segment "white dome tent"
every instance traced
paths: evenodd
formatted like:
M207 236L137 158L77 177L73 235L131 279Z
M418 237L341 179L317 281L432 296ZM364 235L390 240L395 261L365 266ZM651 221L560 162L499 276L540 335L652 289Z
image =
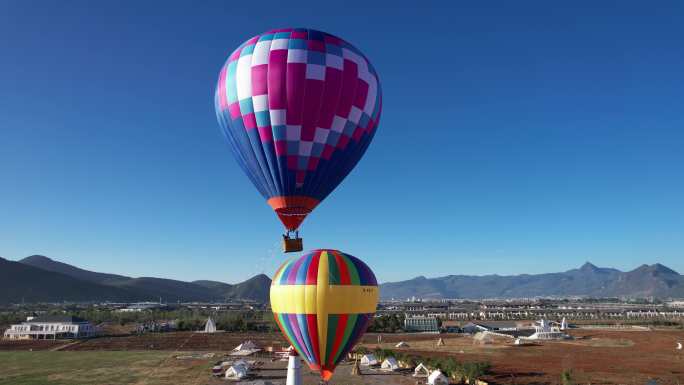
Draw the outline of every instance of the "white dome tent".
M249 363L244 360L240 359L241 360L234 361L232 365L233 366L241 366L248 370L250 367Z
M388 357L382 362L381 369L387 371L394 371L399 369L399 366L396 359L393 357Z
M378 365L378 362L376 358L373 354L366 354L360 359L360 364L364 366L369 366Z
M230 379L238 380L247 377L247 374L248 370L245 366L241 365L234 365L232 366L226 370L225 378Z
M428 378L428 385L447 385L450 383L449 382L446 376L439 370L436 370L432 372Z
M427 378L429 375L429 371L427 367L422 363L420 363L414 370L413 378L414 377L418 377Z

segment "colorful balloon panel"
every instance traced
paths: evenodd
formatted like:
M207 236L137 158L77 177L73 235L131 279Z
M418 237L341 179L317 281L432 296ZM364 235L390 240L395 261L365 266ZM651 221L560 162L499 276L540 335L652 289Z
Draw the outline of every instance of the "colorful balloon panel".
M294 231L305 218L350 172L365 152L373 137L379 122L381 107L381 88L376 71L362 53L344 40L317 30L289 28L269 31L249 39L231 54L220 72L215 95L215 107L218 120L240 166L281 219L286 228Z
M273 278L270 293L271 306L276 321L283 334L313 370L317 370L325 380L329 379L337 365L353 347L366 330L376 310L379 294L376 278L368 266L356 257L334 250L316 250L299 257L286 261L277 271Z

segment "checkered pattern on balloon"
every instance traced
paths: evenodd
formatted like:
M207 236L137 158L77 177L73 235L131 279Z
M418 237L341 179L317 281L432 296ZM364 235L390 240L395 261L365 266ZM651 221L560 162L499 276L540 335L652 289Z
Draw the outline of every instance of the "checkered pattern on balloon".
M296 229L307 214L335 188L353 168L365 152L378 126L381 109L381 90L376 71L362 53L344 40L326 33L307 29L283 29L270 31L249 39L231 54L220 72L215 98L217 115L239 164L260 192L268 201L288 229Z

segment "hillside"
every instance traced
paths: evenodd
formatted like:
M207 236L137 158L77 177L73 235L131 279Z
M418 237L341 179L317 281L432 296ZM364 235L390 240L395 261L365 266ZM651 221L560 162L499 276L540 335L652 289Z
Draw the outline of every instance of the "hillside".
M21 302L22 298L27 302L78 301L140 301L144 300L155 301L161 299L166 302L189 301L220 301L228 299L247 299L262 302L268 302L268 294L270 279L264 275L258 275L244 282L233 285L215 281L204 281L188 282L163 278L147 277L134 278L120 275L96 272L83 269L39 255L34 255L15 262L5 260L0 266L0 277L6 277L0 284L0 303Z
M41 302L80 301L109 301L142 300L147 299L139 293L123 288L113 287L76 279L64 274L44 270L18 262L10 261L0 258L0 303Z
M82 269L68 264L53 260L47 257L40 255L33 255L17 261L23 264L28 265L50 271L61 273L81 280L98 283L113 281L130 279L129 277L113 274L94 272Z
M135 278L112 274L89 271L42 256L32 256L17 262L0 260L0 303L24 301L28 302L75 301L156 301L160 298L166 302L189 301L217 301L239 299L269 302L270 277L261 274L240 283L232 284L216 281L200 280L191 282L151 277ZM422 298L514 298L551 296L624 297L684 297L684 276L660 264L643 265L631 271L625 272L610 268L601 268L587 262L579 268L557 273L514 275L510 276L490 275L481 276L451 275L434 278L419 277L404 281L381 284L380 290L382 299L400 299L414 296Z
M661 297L684 297L684 276L660 264L644 265L632 271L624 272L610 268L599 268L589 262L579 268L557 273L537 274L533 275L527 274L508 276L491 275L481 276L452 275L435 278L418 277L410 280L382 284L380 290L382 299L405 298L413 296L424 298L514 298L548 296L587 296L594 297L611 296L644 297L652 296Z
M262 273L243 282L233 285L227 284L222 282L205 280L193 281L194 284L200 285L220 294L221 297L227 299L248 299L263 302L268 302L271 279Z
M236 299L249 299L264 302L268 302L271 280L269 277L263 274L258 275L238 284L232 285L228 291L224 292L225 298Z
M223 282L207 280L195 280L197 281L192 281L193 284L199 285L211 290L220 291L227 291L233 286L231 285Z

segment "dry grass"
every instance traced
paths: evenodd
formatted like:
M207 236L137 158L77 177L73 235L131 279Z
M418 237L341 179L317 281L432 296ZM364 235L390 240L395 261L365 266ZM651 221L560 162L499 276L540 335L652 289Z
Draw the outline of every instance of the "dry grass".
M209 372L209 361L179 361L172 358L171 352L131 352L110 351L106 352L0 352L0 385L42 385L47 384L80 385L131 384L142 385L199 384L198 379L206 379Z

